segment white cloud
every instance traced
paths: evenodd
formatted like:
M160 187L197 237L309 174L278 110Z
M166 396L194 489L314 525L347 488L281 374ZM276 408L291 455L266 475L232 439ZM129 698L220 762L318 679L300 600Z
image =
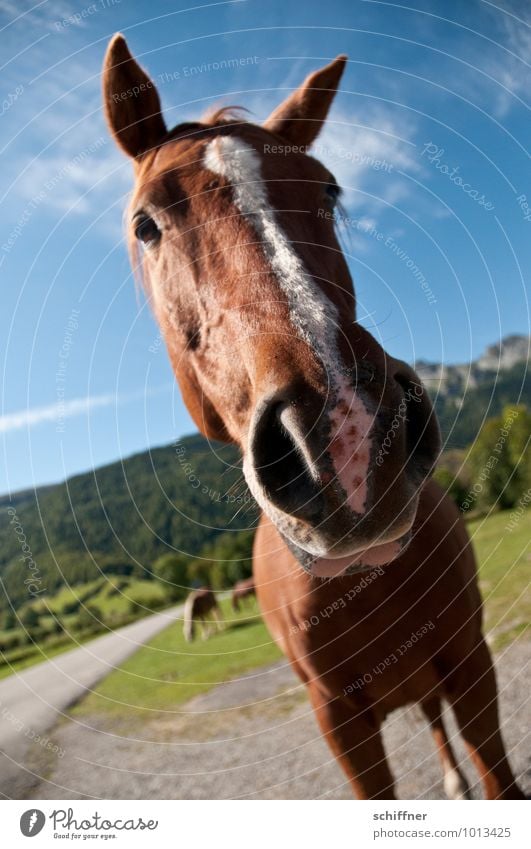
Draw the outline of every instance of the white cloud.
M474 25L470 33L485 32L486 39L468 35L462 41L462 56L464 63L457 75L453 66L449 66L451 75L448 79L449 90L455 90L474 103L480 105L497 120L505 118L512 109L522 106L520 101L527 102L531 81L531 8L518 0L507 0L504 5L491 3L482 3L483 20L482 26Z
M41 214L49 210L57 218L57 212L89 216L100 212L120 199L131 187L130 166L111 141L103 119L98 61L82 60L74 56L63 61L59 42L54 35L35 48L28 57L22 79L17 72L9 85L14 90L15 82L22 85L22 93L4 117L2 145L5 149L4 159L10 163L1 176L2 192L7 194L3 205L10 220L17 218L23 208L37 197ZM51 20L65 12L58 3L47 11ZM117 229L121 231L121 208L116 213ZM16 63L12 73L19 71ZM118 232L112 231L113 240ZM106 221L105 232L109 233Z
M505 45L511 55L505 53L488 68L490 75L497 78L503 88L495 88L495 111L496 117L501 118L507 114L512 106L517 105L515 95L525 100L528 93L531 81L530 67L531 59L531 16L528 9L522 6L519 10L520 15L527 16L528 21L522 21L509 14L502 14L502 30L505 34Z
M422 169L413 140L417 125L408 118L407 122L378 105L373 104L363 108L363 113L334 110L314 146L313 152L332 172L344 191L343 204L350 212L360 209L364 214L377 218L387 204L399 204L410 195L410 187L400 172L420 174Z
M174 384L170 383L121 395L117 394L105 394L82 397L65 401L59 400L55 403L43 406L0 415L0 433L6 433L51 422L58 424L69 418L90 413L95 409L116 406L154 396L174 389Z
M21 9L22 3L18 0L0 0L0 11L10 18L10 23L22 22L26 28L36 29L44 27L51 30L66 20L69 25L83 25L88 14L86 10L85 15L81 15L82 9L73 9L69 3L58 0L42 0L35 2L31 0L26 0L27 9ZM86 9L94 4L87 3Z
M131 176L128 164L106 137L102 135L80 148L71 143L63 145L60 152L35 158L19 180L17 186L17 194L27 202L40 194L43 199L39 205L43 207L77 215L90 214L97 208L100 212L121 198L131 187Z
M341 169L344 184L351 184L364 175L382 169L382 163L386 163L394 168L419 170L419 163L412 151L414 147L411 136L415 128L409 119L407 124L392 117L389 111L377 106L363 109L363 113L334 111L315 144L314 148L316 155L323 159L327 158Z
M116 395L100 395L98 396L89 396L39 407L6 414L0 416L0 433L5 433L49 422L58 422L66 418L86 413L96 408L110 406L118 400Z

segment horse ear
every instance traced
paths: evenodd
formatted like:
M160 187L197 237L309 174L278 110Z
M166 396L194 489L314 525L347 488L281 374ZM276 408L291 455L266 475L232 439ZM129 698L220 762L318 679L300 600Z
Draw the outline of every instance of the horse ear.
M301 86L282 103L269 117L264 124L264 128L292 143L303 146L311 144L318 135L325 120L335 95L347 61L346 55L340 55L333 62L321 69L309 75Z
M140 67L130 53L125 38L120 34L116 34L109 43L103 64L103 96L106 118L113 136L119 147L130 157L137 158L158 145L167 131L161 112L160 98L154 83Z

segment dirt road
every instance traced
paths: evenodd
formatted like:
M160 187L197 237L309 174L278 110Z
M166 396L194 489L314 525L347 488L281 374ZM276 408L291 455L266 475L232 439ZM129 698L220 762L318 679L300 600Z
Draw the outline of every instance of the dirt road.
M62 759L34 746L30 766L37 777L25 787L26 798L192 798L196 799L255 798L317 799L322 798L352 798L342 773L321 738L303 690L283 661L223 685L188 703L178 712L158 716L135 727L99 716L80 724L72 718L64 719L53 732L53 740L64 752ZM399 798L444 798L440 768L429 732L416 707L400 710L388 718L384 731L385 745L397 782ZM503 729L510 760L526 792L531 792L530 749L525 740L530 724L529 687L525 669L529 659L529 643L516 642L496 656ZM476 777L459 739L454 745L476 798L481 798ZM447 725L452 736L457 733L451 717Z
M53 745L46 734L62 717L66 708L83 695L142 645L182 615L182 604L133 623L11 676L0 681L0 797L16 798L33 779L20 764L26 762L32 750L39 749L53 755Z

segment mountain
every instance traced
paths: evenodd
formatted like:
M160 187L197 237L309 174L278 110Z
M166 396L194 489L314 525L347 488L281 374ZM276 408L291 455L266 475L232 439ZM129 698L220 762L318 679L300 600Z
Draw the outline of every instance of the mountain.
M436 364L418 361L415 367L431 396L438 416L446 448L462 448L473 442L485 419L499 415L505 406L521 403L529 405L531 397L531 384L529 362L531 340L528 336L512 335L491 346L476 360L469 363L453 365Z
M93 580L103 572L149 577L152 562L159 556L177 549L193 558L204 552L223 531L234 531L252 528L257 519L253 503L244 485L236 447L207 442L201 435L192 435L169 446L150 450L70 479L61 484L26 491L0 499L0 574L4 590L0 595L0 610L7 608L9 598L15 608L29 600L25 580L37 577L39 589L51 593L65 582L75 584Z
M530 354L531 337L519 335L511 335L502 340L499 344L495 344L488 347L485 352L477 361L477 366L484 371L502 371L510 369L518 363L528 362Z
M256 523L257 514L243 482L237 448L209 442L196 434L169 446L153 449L70 479L65 482L0 498L0 576L4 591L0 595L0 610L7 610L10 603L16 608L28 601L27 581L38 576L38 587L49 594L65 583L78 584L98 578L101 573L130 574L149 578L152 563L160 555L178 549L190 557L207 556L214 541L224 550ZM485 416L496 416L505 404L529 403L528 338L513 336L490 348L476 361L465 365L416 364L433 397L447 447L463 447L473 442Z
M497 378L503 378L506 372L510 372L516 367L520 367L529 361L531 345L531 337L519 335L512 335L503 339L500 343L489 346L486 350L477 360L464 364L448 365L437 363L431 363L421 360L417 361L415 367L419 375L431 389L433 393L437 393L446 397L461 395L467 390L474 389L486 383L492 385Z

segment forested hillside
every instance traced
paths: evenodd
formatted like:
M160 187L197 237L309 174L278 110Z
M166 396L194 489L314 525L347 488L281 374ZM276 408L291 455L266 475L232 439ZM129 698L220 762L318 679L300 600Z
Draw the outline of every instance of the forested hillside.
M4 585L0 600L0 609L5 608L7 593L14 607L28 600L26 584L30 556L38 567L41 586L50 594L62 583L75 584L93 580L103 572L148 577L154 559L176 548L193 557L207 549L220 532L251 527L257 518L244 485L235 447L209 443L201 436L195 434L169 446L152 450L72 478L64 483L0 499L0 572ZM24 541L30 549L24 561L21 547Z
M452 392L438 392L434 386L427 382L428 388L435 402L435 409L438 417L446 448L463 448L473 442L486 419L499 415L504 407L521 403L529 405L531 397L531 375L528 362L520 362L505 370L498 372L486 371L468 384L461 385Z
M8 597L15 609L28 601L27 581L29 557L37 566L41 588L49 595L64 583L72 585L93 581L103 573L149 578L153 562L167 552L180 551L190 558L229 559L231 551L249 550L249 534L241 533L255 525L257 513L242 480L238 451L232 446L213 445L197 434L166 447L154 449L70 479L59 485L43 487L0 499L0 573L5 589L0 595L0 611L7 609ZM447 448L469 446L479 433L484 418L499 415L504 406L529 402L531 395L527 358L528 340L524 337L512 337L487 351L477 362L461 366L443 366L420 363L416 366L433 396Z

